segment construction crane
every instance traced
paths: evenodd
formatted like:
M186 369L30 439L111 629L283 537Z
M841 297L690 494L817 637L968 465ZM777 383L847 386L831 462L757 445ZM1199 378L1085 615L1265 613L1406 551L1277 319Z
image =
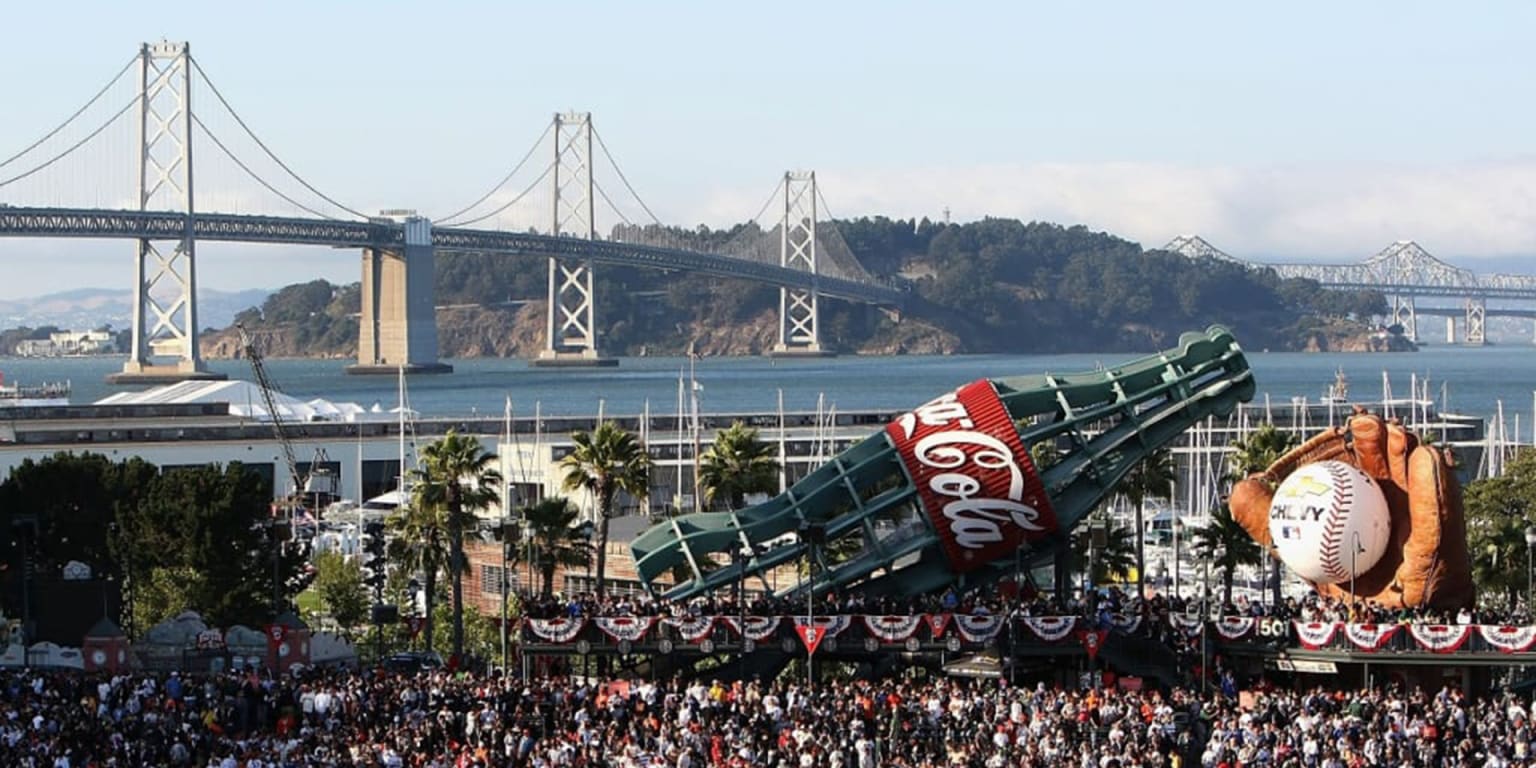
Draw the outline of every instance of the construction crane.
M279 517L286 517L292 533L299 511L304 509L304 497L323 495L335 496L335 478L323 465L326 459L323 450L318 451L307 472L300 473L294 449L275 398L277 389L267 372L260 352L242 324L237 324L242 348L255 376L276 439L282 450L286 468L293 485L278 507Z

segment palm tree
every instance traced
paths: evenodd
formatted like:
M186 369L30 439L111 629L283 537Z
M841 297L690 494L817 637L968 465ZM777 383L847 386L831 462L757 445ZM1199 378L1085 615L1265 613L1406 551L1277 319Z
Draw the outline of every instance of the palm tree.
M1226 478L1228 483L1235 483L1255 473L1262 472L1297 445L1298 439L1294 434L1280 431L1272 422L1264 422L1246 436L1232 444L1233 452L1228 459L1229 472ZM1272 557L1269 572L1266 576L1273 589L1271 599L1273 604L1278 605L1281 601L1281 563L1279 557Z
M1119 579L1124 579L1135 565L1135 550L1132 532L1122 526L1107 528L1104 547L1091 547L1092 527L1096 523L1090 523L1080 529L1081 533L1075 540L1073 571L1087 571L1091 561L1091 580L1096 585Z
M529 535L529 557L542 578L541 594L546 598L552 595L553 580L557 567L580 567L590 565L592 557L592 544L577 524L580 511L563 497L551 497L525 509L523 514Z
M1193 548L1211 566L1220 568L1223 574L1224 604L1231 604L1232 596L1234 567L1241 565L1256 565L1261 562L1263 550L1234 518L1226 505L1219 505L1211 511L1209 521L1206 525L1193 529Z
M388 559L411 568L419 568L422 574L427 616L432 617L436 595L437 575L449 558L448 527L446 507L438 504L410 504L400 508L386 519L386 529L390 532L386 553ZM429 620L424 625L424 637L427 651L433 650L434 635L433 622Z
M759 430L738 421L718 434L710 447L701 457L700 481L706 502L711 504L723 497L730 510L743 508L746 495L753 493L770 493L777 490L780 466L770 446L759 439Z
M452 590L453 626L453 653L459 656L463 651L463 604L462 573L464 565L463 546L464 527L473 523L473 511L486 508L499 498L503 479L496 465L498 456L484 449L476 438L460 434L451 429L441 439L426 446L420 454L420 467L411 473L416 482L413 492L417 504L442 506L445 510L450 554L448 561Z
M1295 435L1279 430L1272 422L1264 422L1245 437L1232 444L1233 453L1228 458L1229 471L1228 480L1234 482L1241 480L1254 473L1263 471L1298 444Z
M1167 449L1159 449L1148 454L1136 464L1116 488L1117 493L1125 497L1135 507L1135 562L1137 573L1136 583L1139 596L1145 600L1145 564L1144 541L1145 536L1144 517L1145 501L1150 498L1168 498L1173 491L1174 469L1171 451Z
M599 597L605 596L606 586L606 560L610 518L615 515L614 504L617 494L622 491L638 499L646 499L649 489L650 458L634 436L610 421L604 421L591 433L579 431L572 434L573 451L559 462L566 472L562 486L568 492L584 490L590 493L596 505L598 534L596 592Z

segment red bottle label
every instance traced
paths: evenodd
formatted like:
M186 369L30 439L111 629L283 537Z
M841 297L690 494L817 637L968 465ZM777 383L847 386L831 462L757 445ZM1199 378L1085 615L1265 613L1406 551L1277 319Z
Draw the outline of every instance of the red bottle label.
M1040 478L1011 418L990 381L979 380L921 406L887 426L886 431L917 488L920 502L938 533L953 570L964 573L993 561L1011 557L1021 544L1042 539L1057 530L1058 522Z

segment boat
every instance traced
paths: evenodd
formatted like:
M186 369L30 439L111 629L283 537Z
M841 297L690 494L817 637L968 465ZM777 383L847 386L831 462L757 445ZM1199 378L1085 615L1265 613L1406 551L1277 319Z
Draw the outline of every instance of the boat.
M68 405L72 387L70 381L58 382L47 382L37 385L24 385L17 383L5 383L3 373L0 373L0 407L11 406L37 406Z

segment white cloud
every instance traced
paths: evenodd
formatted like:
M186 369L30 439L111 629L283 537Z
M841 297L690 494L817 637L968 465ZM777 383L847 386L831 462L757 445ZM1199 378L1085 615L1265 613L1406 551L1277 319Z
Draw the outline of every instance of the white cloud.
M948 167L882 171L828 171L817 174L823 193L839 216L875 215L941 218L947 206L956 221L995 216L1085 225L1156 247L1181 234L1198 234L1235 256L1268 261L1307 260L1354 261L1366 258L1397 239L1414 239L1434 254L1457 259L1536 253L1536 157L1445 167L1206 167L1132 162ZM704 221L721 225L751 214L761 202L761 193L723 189L693 208Z

